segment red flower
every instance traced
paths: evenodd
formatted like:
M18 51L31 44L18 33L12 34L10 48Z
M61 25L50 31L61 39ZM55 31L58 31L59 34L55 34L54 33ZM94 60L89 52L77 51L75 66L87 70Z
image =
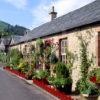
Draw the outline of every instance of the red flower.
M70 97L72 96L69 96L62 92L54 88L52 88L46 84L42 81L40 80L41 81L37 80L33 80L33 83L47 91L53 95L59 98L61 99L59 100L74 100Z
M52 40L48 39L50 40L45 40L45 45L47 46L51 46L52 42Z
M90 81L94 83L96 82L96 77L94 76L90 78Z

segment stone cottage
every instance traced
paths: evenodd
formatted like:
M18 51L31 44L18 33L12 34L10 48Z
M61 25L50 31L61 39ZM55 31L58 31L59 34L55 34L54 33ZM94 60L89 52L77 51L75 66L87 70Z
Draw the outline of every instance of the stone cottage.
M87 41L88 39L88 35L91 34L91 38L90 38L88 47L89 57L94 56L94 62L95 62L93 66L90 67L96 67L100 66L100 0L95 0L95 1L81 8L71 12L67 14L57 18L57 12L54 11L54 7L52 8L52 12L50 13L51 17L51 21L44 24L40 26L35 28L30 32L20 39L20 41L16 41L14 42L10 45L10 49L14 48L18 48L23 54L25 48L27 49L27 53L30 46L31 45L36 45L36 39L40 38L44 40L48 40L48 39L53 41L54 43L58 43L60 47L55 50L56 54L59 58L61 61L66 63L66 56L65 49L67 45L68 47L68 48L72 53L77 54L78 58L74 63L73 70L72 69L73 86L73 90L75 89L75 85L77 81L80 77L80 68L79 49L80 51L79 45L79 41L77 36L81 34Z

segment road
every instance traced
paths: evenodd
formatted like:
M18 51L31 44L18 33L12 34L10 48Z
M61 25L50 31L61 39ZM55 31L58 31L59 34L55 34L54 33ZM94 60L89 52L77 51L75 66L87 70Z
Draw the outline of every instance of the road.
M3 70L2 69L1 67L0 70L0 100L56 100L51 96L46 94L42 91L41 91L37 88L33 86L28 84L15 76L14 76Z

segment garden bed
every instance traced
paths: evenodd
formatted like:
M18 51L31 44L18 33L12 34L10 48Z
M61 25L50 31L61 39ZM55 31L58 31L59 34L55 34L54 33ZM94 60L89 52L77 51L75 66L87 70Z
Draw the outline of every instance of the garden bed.
M37 80L36 81L34 78L33 83L42 88L53 95L59 98L61 99L59 100L74 100L70 97L72 96L67 95L63 92L60 91L55 88L54 88L49 85L45 84L45 82Z

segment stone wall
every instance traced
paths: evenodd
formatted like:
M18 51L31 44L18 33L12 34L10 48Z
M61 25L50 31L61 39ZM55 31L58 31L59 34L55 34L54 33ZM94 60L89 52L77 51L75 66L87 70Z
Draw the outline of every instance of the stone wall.
M90 40L88 48L89 55L90 59L93 53L94 59L94 64L95 65L91 66L91 69L99 65L98 64L97 65L98 59L97 55L98 55L97 51L98 43L97 45L97 40L98 32L100 31L100 27L88 27L80 30L76 30L68 32L66 32L56 35L50 36L43 38L43 40L52 39L54 43L60 42L59 41L60 39L67 38L68 42L68 49L73 53L77 55L76 59L77 58L74 63L74 65L72 69L73 69L72 71L73 87L72 89L74 92L75 88L76 85L75 85L78 79L81 77L80 72L80 54L79 56L80 48L79 41L77 36L81 34L82 34L82 35L86 40L86 41ZM35 40L33 41L21 44L16 45L11 47L11 49L13 48L17 48L21 51L23 52L23 50L25 46L26 45L30 46L28 45L31 44L36 45L36 41ZM56 50L56 54L59 58L59 49ZM91 39L88 38L89 34L91 34Z

